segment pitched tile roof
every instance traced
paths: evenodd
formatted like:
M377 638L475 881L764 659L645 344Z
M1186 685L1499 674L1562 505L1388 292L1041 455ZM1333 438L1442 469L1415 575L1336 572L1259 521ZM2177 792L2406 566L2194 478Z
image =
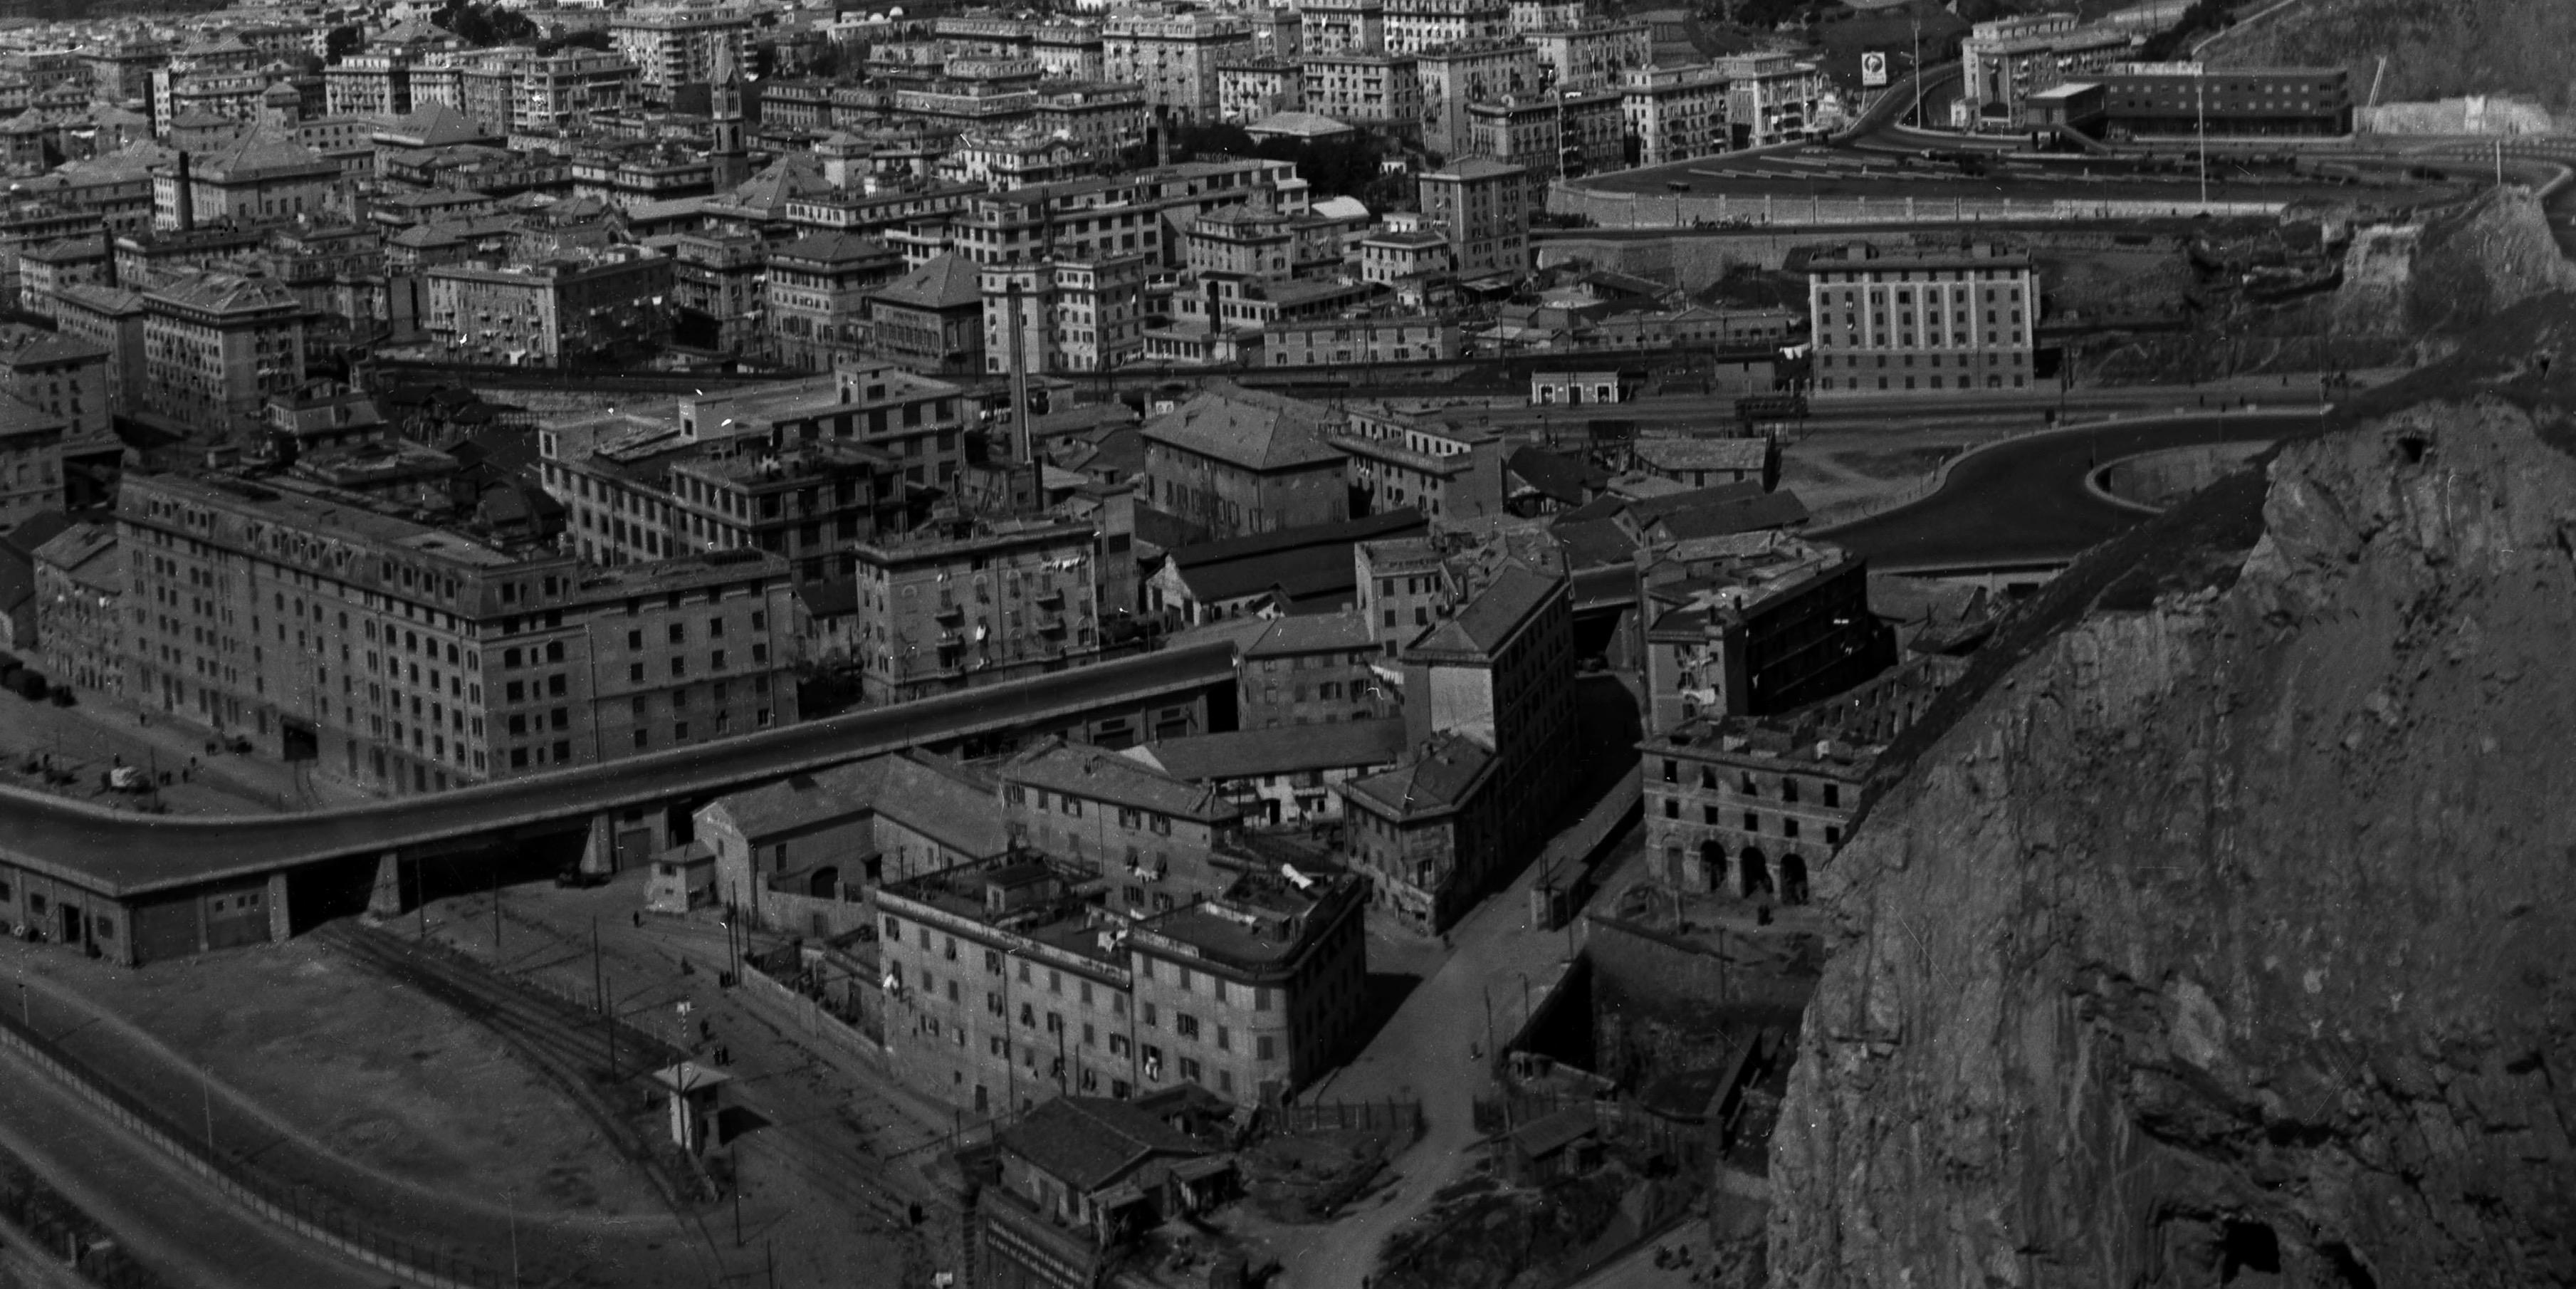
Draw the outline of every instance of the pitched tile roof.
M1400 816L1435 813L1457 808L1469 800L1495 765L1493 752L1471 738L1453 731L1436 734L1414 757L1393 770L1346 783L1346 793L1365 798Z
M291 136L272 128L262 127L245 132L225 146L214 150L198 160L193 172L200 177L219 179L248 177L256 173L297 168L337 168Z
M1046 1100L998 1135L1000 1146L1087 1196L1113 1185L1156 1155L1205 1156L1216 1152L1130 1104L1105 1098L1061 1096Z
M1407 653L1445 653L1490 655L1498 651L1516 630L1564 585L1562 579L1538 574L1515 562L1506 564L1488 585L1459 612L1432 626L1409 647Z
M1325 440L1333 416L1321 405L1224 382L1211 382L1195 398L1144 424L1145 438L1254 471L1284 470L1341 460L1341 454Z
M1243 649L1246 657L1282 656L1330 651L1373 650L1376 643L1367 621L1355 613L1284 617L1270 620L1269 629Z
M873 812L886 758L874 759L805 774L723 796L717 802L746 841L756 846L764 839Z
M1506 459L1506 470L1533 488L1562 504L1573 506L1584 504L1589 494L1605 486L1609 479L1607 473L1581 461L1532 447L1521 447Z
M1227 820L1239 817L1239 809L1203 785L1186 783L1104 748L1049 740L1004 762L998 774L1004 780L1169 815L1207 821Z
M957 308L981 302L981 290L978 266L960 254L942 254L931 259L896 281L875 290L875 298L901 305L927 309Z
M1404 722L1393 718L1314 725L1295 725L1173 738L1126 751L1126 755L1152 764L1178 779L1207 783L1250 776L1347 767L1395 766L1401 759L1405 744Z
M1743 501L1701 507L1668 514L1654 522L1664 537L1676 541L1800 525L1810 518L1808 510L1794 491L1783 490Z
M946 758L918 750L886 759L885 776L878 802L879 816L926 836L962 855L978 860L1008 853L1011 843L1002 815L996 807L996 786L977 772Z

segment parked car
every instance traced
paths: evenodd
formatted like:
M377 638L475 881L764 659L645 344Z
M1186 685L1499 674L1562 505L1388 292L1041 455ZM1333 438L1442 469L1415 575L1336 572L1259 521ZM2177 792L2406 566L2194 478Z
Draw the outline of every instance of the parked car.
M612 878L607 874L588 871L578 866L563 868L555 874L554 883L558 888L592 888L608 884Z
M117 766L109 771L107 777L108 786L116 791L135 792L147 791L152 786L148 774L143 768L134 766Z

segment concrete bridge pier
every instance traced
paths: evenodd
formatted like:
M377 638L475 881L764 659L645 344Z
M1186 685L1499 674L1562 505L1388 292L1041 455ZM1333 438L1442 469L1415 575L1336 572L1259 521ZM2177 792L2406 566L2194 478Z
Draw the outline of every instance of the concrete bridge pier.
M670 806L659 804L599 812L590 818L580 866L585 873L607 875L645 865L675 843Z
M413 873L407 874L399 852L386 851L379 858L368 906L369 915L379 918L394 918L406 911L410 904L409 896L416 893L417 882L416 865ZM406 876L412 879L407 890Z

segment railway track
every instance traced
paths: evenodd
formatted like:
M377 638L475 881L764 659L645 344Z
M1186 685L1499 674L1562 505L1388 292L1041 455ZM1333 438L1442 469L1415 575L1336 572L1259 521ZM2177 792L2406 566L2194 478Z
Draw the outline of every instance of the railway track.
M874 1095L814 1055L771 1019L746 1007L750 1022L770 1028L784 1046L804 1054L802 1065L776 1072L809 1081L813 1091L801 1106L786 1104L767 1078L735 1084L737 1099L767 1120L769 1126L738 1138L736 1146L755 1171L767 1166L791 1173L812 1191L879 1234L897 1234L910 1226L910 1207L921 1203L926 1213L942 1201L926 1183L910 1183L880 1148L858 1105ZM522 961L524 971L561 973L575 983L591 961L588 945L576 930L505 904L504 917L509 926L544 938L552 948ZM720 931L707 929L675 938L696 942L674 947L674 951L700 963L700 979L712 979L725 959ZM671 963L635 953L630 946L607 947L605 957L628 980L640 972L669 971Z
M445 950L424 946L344 919L325 926L316 935L364 968L445 1004L488 1029L583 1112L617 1154L649 1176L676 1218L706 1236L692 1196L703 1195L703 1178L677 1170L651 1135L659 1117L637 1112L638 1074L683 1059L687 1054L628 1025L619 1025L617 1078L609 1077L607 1039L597 1016L561 998L532 990ZM599 1279L594 1267L568 1249L530 1249L525 1269L531 1282L612 1289L615 1281Z

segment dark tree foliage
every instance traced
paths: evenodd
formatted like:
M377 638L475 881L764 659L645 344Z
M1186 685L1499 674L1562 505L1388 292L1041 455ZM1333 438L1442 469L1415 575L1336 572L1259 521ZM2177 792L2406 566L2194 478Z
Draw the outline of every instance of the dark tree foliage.
M332 28L326 35L326 59L330 62L337 62L342 58L361 49L364 43L364 32L359 26L351 25Z
M466 0L451 0L432 18L433 22L474 47L484 47L533 40L540 34L532 21L516 11L493 8Z
M579 48L605 52L611 50L611 38L605 30L592 29L567 33L559 37L539 42L537 48L542 53L549 54L570 48Z
M2198 40L2232 25L2236 0L2197 0L2183 15L2176 25L2149 38L2140 51L2141 61L2162 61L2183 57Z

